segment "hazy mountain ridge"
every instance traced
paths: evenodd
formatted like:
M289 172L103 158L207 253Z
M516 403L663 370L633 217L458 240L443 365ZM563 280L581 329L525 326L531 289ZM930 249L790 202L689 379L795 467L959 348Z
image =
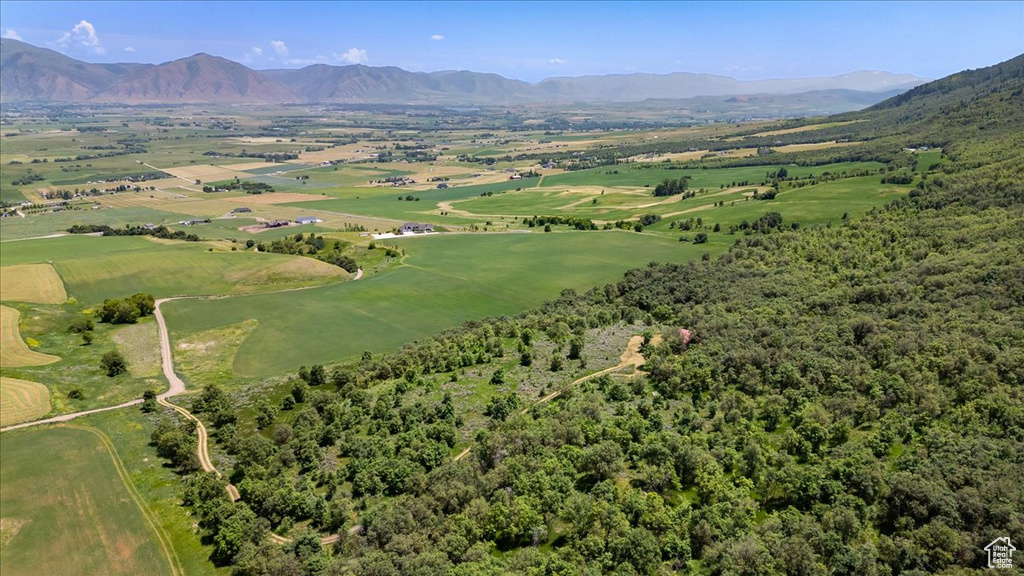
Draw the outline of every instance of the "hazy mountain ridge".
M300 69L253 70L237 62L203 53L157 65L143 64L93 64L75 60L55 51L4 38L0 44L0 97L3 101L36 100L67 102L120 102L128 104L162 103L261 104L312 102L354 103L392 103L501 104L551 102L635 102L644 100L764 94L784 95L815 91L842 90L877 93L908 89L925 81L912 75L883 72L857 72L831 77L743 81L725 76L685 73L662 74L636 74L549 78L535 84L503 77L497 74L466 71L411 72L395 67L311 65ZM882 100L882 96L858 98L869 104Z
M263 104L293 102L302 100L283 86L269 78L238 63L222 58L202 53L190 57L130 72L119 77L90 100L100 102L152 103L176 102L227 103L254 103Z

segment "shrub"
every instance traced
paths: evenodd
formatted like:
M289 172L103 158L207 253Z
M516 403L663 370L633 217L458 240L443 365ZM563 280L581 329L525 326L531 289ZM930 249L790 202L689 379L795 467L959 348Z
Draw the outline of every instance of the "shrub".
M118 351L114 350L104 354L101 360L100 367L107 372L108 377L114 377L127 372L127 363L123 356Z

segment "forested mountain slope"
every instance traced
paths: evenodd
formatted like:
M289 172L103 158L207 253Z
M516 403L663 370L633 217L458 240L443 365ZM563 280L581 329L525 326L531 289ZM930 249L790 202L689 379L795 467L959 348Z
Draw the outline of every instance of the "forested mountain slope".
M190 475L184 495L211 539L215 561L234 564L237 574L904 574L955 573L986 566L984 546L999 536L1024 543L1024 240L1024 153L1020 144L1019 77L1011 74L954 89L966 103L928 103L941 89L862 115L874 127L909 113L882 139L935 139L955 152L908 195L865 217L828 226L744 236L725 256L684 265L651 265L630 272L618 283L563 297L523 316L474 323L385 357L302 375L281 411L261 401L240 414L223 392L208 388L194 406L235 464L229 475L243 497L232 505L215 476ZM581 365L615 326L647 332L645 376L606 375L581 384L551 402L534 405L537 380ZM180 430L165 422L153 440L184 472L194 468ZM450 461L457 437L474 423L471 393L491 396L467 458ZM284 546L267 541L267 528L291 533L296 539ZM315 532L342 534L334 550L322 549ZM509 357L534 368L506 369Z

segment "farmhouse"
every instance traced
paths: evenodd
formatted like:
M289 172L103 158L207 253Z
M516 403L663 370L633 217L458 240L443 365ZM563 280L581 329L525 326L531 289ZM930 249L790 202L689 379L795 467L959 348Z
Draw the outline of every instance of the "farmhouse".
M301 225L306 224L310 224L322 222L322 219L317 218L313 217L300 217L295 220L296 223Z
M288 226L290 223L286 220L272 220L264 223L265 228L275 228Z
M402 234L409 233L414 233L433 232L433 224L428 224L414 223L410 222L402 225L399 230Z
M247 207L239 207L232 210L231 209L231 213L248 213L252 211L251 208Z

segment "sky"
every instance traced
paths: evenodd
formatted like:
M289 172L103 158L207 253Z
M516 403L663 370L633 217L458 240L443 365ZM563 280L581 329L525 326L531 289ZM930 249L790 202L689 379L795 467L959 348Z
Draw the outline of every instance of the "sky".
M656 73L688 72L727 75L743 80L837 75L860 70L881 70L935 79L964 69L988 66L1024 53L1024 0L988 2L488 2L88 2L24 2L0 0L0 35L54 50L88 62L164 62L203 52L241 62L255 69L296 68L315 63L396 66L412 71L469 70L535 82L547 77L641 72Z

